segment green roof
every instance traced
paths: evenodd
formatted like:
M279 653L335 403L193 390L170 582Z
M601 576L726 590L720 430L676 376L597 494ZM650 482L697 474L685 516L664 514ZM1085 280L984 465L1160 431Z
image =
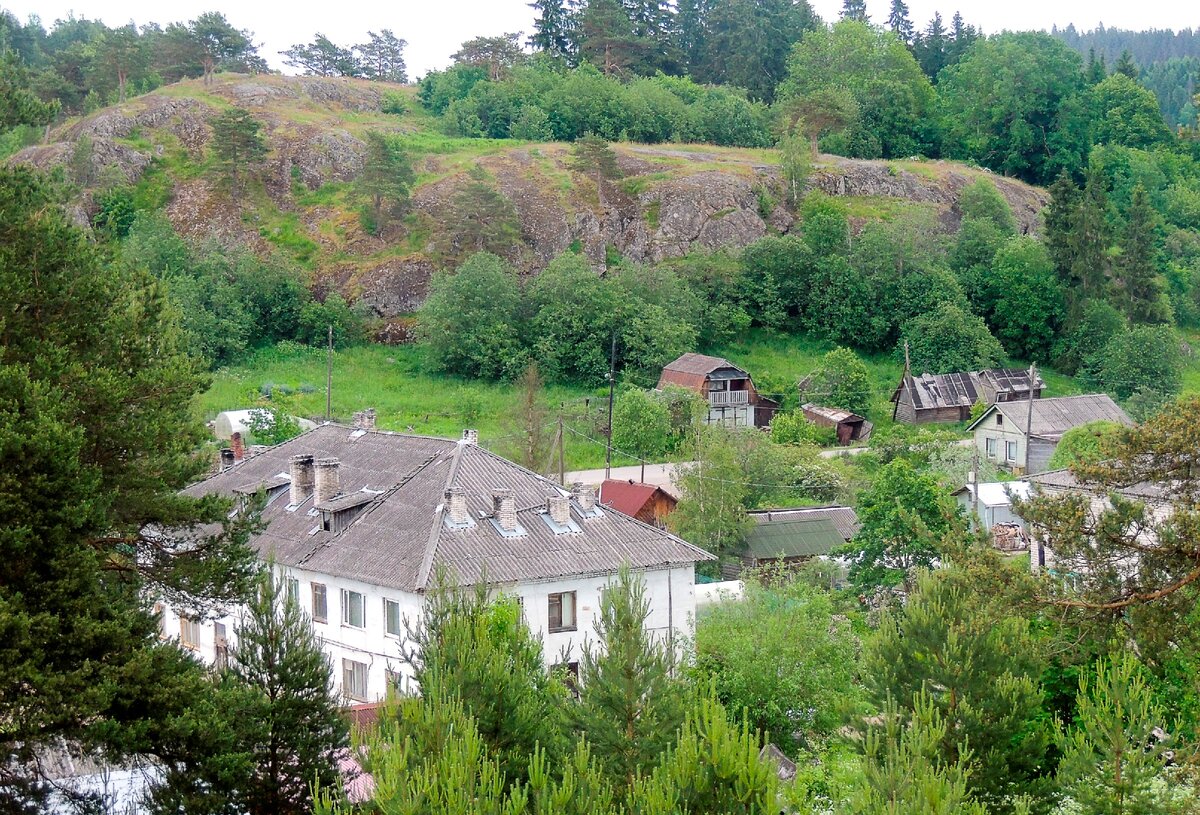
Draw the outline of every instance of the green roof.
M827 517L800 517L759 522L749 534L747 541L747 555L760 560L782 557L786 558L825 555L846 542L831 519Z

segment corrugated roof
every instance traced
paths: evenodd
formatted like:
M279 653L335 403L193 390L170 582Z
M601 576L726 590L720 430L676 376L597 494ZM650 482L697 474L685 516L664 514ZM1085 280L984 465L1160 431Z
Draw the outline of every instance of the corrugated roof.
M744 374L746 372L726 359L693 353L686 353L664 367L663 371L669 371L688 374L708 374L722 368L732 368Z
M764 559L826 555L846 542L830 517L804 515L757 523L747 537L747 554L759 560Z
M820 406L812 403L805 403L802 407L803 411L819 415L827 419L836 423L852 420L863 421L863 418L849 411L839 408L833 408Z
M1069 469L1050 470L1027 478L1031 485L1044 489L1056 491L1076 491L1096 494L1102 492L1097 484L1081 483ZM1146 482L1119 488L1115 491L1124 496L1140 500L1167 500L1171 492L1162 485Z
M268 450L185 490L188 495L232 494L236 486L263 481L288 468L292 454L338 458L341 495L333 504L366 488L381 493L340 533L325 532L311 497L294 509L283 498L270 503L262 514L267 528L251 542L262 556L272 553L280 563L387 587L423 591L432 571L442 565L464 585L487 580L502 583L614 571L625 561L635 568L695 563L713 556L670 534L615 512L602 511L597 518L583 518L574 510L582 532L556 535L539 517L547 496L564 494L556 484L478 446L440 439L325 425ZM444 492L451 484L465 491L470 517L480 520L492 513L492 488L513 489L523 537L503 537L491 522L478 522L466 530L451 530L442 521Z
M1106 394L1089 394L1076 396L1033 400L1030 435L1055 441L1072 428L1095 421L1110 421L1132 426L1131 418ZM994 410L1000 412L1007 422L1021 432L1025 432L1030 415L1030 404L1028 400L997 403L968 428L973 428Z
M1031 487L1028 481L1011 481L1009 482L984 482L976 485L968 484L956 491L955 495L965 494L971 496L978 487L978 500L985 506L991 507L1011 505L1013 496L1024 500L1029 497Z
M975 372L961 372L941 374L931 374L925 373L918 377L910 376L914 405L918 409L933 409L945 407L970 407L983 398L983 384L985 380L998 392L1007 394L1028 393L1030 389L1028 371L1020 369L987 369ZM903 380L892 398L894 402L905 385ZM1044 388L1044 383L1039 375L1035 381L1038 388Z
M858 532L859 522L854 508L838 505L792 508L752 511L747 514L759 524L799 518L825 518L831 520L844 540L848 541Z

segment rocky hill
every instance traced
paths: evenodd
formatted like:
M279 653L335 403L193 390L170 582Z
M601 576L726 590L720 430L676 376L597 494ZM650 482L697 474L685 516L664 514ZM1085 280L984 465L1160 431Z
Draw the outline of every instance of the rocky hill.
M653 261L694 251L742 247L767 234L785 234L797 227L795 214L784 205L775 151L688 145L614 145L624 178L598 191L595 181L570 170L568 145L442 137L412 98L412 89L346 79L224 75L207 87L198 80L180 83L69 123L50 133L46 144L25 149L9 160L46 168L66 163L86 187L75 207L77 220L86 222L94 209L93 190L118 182L137 186L139 199L162 207L181 235L264 251L275 245L313 272L313 286L326 290L336 287L353 300L364 300L384 320L413 311L423 300L431 274L457 254L451 204L475 165L483 167L515 208L521 239L506 254L524 273L535 273L569 247L585 253L600 270L615 254L636 261ZM949 231L957 228L959 191L984 171L945 161L864 161L821 156L809 184L844 199L856 224L918 206L932 210ZM352 187L365 155L364 133L372 128L406 134L418 176L409 213L376 235L364 228L358 214L363 202ZM249 109L262 123L271 150L256 183L236 202L211 168L207 150L210 118L233 106ZM1024 231L1036 231L1045 192L1019 182L989 175L1008 201ZM399 115L380 111L384 92L408 97L407 109Z

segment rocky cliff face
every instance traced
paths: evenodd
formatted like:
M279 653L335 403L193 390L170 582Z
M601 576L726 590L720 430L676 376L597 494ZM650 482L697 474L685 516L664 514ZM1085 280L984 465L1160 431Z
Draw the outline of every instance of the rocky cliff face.
M768 234L785 234L798 228L795 214L782 204L783 190L771 152L674 145L615 145L624 179L600 184L571 170L566 145L429 139L430 122L415 108L403 117L380 112L380 86L359 80L226 76L207 88L196 81L172 86L58 128L45 145L25 149L11 160L46 168L66 163L88 180L74 212L82 224L93 210L92 191L101 185L142 183L152 169L165 175L171 184L165 212L181 235L265 253L273 244L292 252L298 242L319 286L367 303L385 321L413 311L422 303L433 271L447 264L453 224L452 203L473 165L482 166L515 209L521 238L504 253L526 274L535 274L557 255L572 248L584 253L600 271L614 252L634 262L652 262L690 252L740 248ZM822 155L808 185L847 200L855 224L908 205L933 209L949 231L957 228L960 189L985 172L950 163L857 161ZM364 132L372 128L414 134L413 156L418 175L409 215L375 236L363 229L356 212L361 203L351 186L361 169L365 152ZM271 151L258 175L262 185L236 203L205 163L213 116L232 106L248 108L262 123ZM988 175L1008 200L1024 232L1036 231L1045 193L1020 182Z

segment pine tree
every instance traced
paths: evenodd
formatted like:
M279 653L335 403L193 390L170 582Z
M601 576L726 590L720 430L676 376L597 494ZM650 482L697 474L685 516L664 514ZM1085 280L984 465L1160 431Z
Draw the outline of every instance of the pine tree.
M267 155L267 147L261 132L261 125L248 110L234 108L214 118L211 122L213 132L212 149L218 164L231 182L235 202L239 197L244 187L245 175Z
M1117 74L1122 74L1135 81L1139 80L1139 71L1130 51L1127 49L1122 51L1114 68L1113 72Z
M614 785L623 790L631 789L639 772L656 765L673 741L675 731L683 720L682 689L671 676L677 644L671 641L657 641L645 626L651 610L641 578L624 565L613 582L603 591L596 626L598 642L585 644L580 663L581 698L577 713L577 727L596 752Z
M590 176L596 182L599 201L603 207L605 201L605 182L619 179L622 175L615 153L604 139L592 135L588 135L576 140L572 147L572 155L569 165L573 170Z
M970 763L972 756L968 744L959 743L952 760L943 755L944 746L956 737L949 731L949 723L941 714L927 692L922 689L913 700L911 710L903 710L892 700L887 700L882 713L883 727L869 727L863 740L864 760L861 773L853 787L843 815L893 815L919 812L923 815L987 815L988 809L972 799L967 782L971 775Z
M1026 620L1008 613L1002 601L978 592L968 572L953 569L923 573L902 611L886 618L865 656L863 674L875 703L883 705L890 699L914 716L925 703L934 707L947 726L937 752L947 766L962 764L972 770L967 786L974 798L986 804L990 813L1011 813L1023 795L1043 806L1051 801L1053 790L1046 773L1051 739L1042 714L1039 680L1043 667ZM970 756L963 754L963 744L970 748Z
M633 24L619 0L589 0L580 16L580 57L592 63L607 76L620 76L637 70L653 46L636 34Z
M914 43L915 35L915 28L909 16L909 9L904 0L893 0L887 21L887 28L893 32L911 49Z
M403 84L408 81L403 53L408 43L403 39L396 37L390 29L383 29L379 33L368 31L368 42L354 46L354 50L360 54L359 65L365 77L374 81L394 82Z
M232 703L226 712L240 748L251 756L252 770L236 794L248 815L298 814L312 811L311 787L314 782L326 787L338 783L337 752L348 746L348 726L335 696L330 659L314 636L311 621L293 598L287 596L285 580L264 569L258 591L248 605L245 621L238 627L225 686Z
M385 230L387 217L401 212L407 205L411 188L415 178L411 162L400 141L394 137L377 131L369 131L366 135L367 152L358 182L360 189L370 198L373 223L377 231Z
M845 20L851 20L865 23L868 22L868 18L865 0L843 0L843 6L840 15L840 19Z
M536 362L530 362L520 376L517 383L519 390L518 407L506 426L506 434L509 438L507 447L513 460L525 467L536 472L546 472L554 446L554 438L549 429L550 417L544 402L544 384Z
M1126 315L1132 323L1166 323L1171 321L1170 307L1165 299L1158 271L1158 253L1155 214L1144 186L1139 183L1134 189L1126 218L1127 222L1121 241L1121 253L1117 261L1117 272L1120 288L1120 301Z
M922 69L931 80L936 80L939 73L947 64L947 36L942 16L939 12L934 15L923 34L918 37L915 54Z
M460 257L464 254L486 251L502 254L509 252L521 236L515 208L511 201L492 184L486 171L476 164L468 173L469 180L454 194L451 204L451 222L456 226L453 233L454 245L450 254Z
M1155 735L1165 722L1162 711L1157 708L1137 662L1129 653L1097 665L1094 681L1085 671L1080 673L1076 725L1062 741L1063 754L1059 771L1060 782L1082 812L1088 815L1156 815L1179 811L1159 783L1164 767L1164 752L1169 745Z
M534 33L527 39L530 47L564 63L571 64L575 56L574 41L576 19L566 0L536 0L528 5L538 13L534 23Z

